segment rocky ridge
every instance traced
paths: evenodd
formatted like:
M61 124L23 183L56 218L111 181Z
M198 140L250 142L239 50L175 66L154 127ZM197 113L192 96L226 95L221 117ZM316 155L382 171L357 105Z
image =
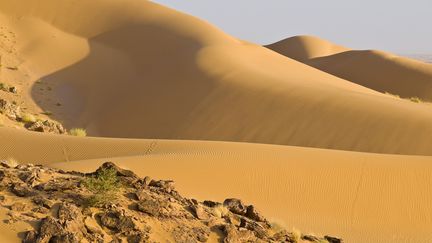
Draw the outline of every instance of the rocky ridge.
M173 180L153 180L148 177L141 178L131 171L122 169L109 162L103 164L96 172L87 174L76 172L69 172L30 164L13 166L5 162L0 162L0 204L8 210L7 224L13 224L20 221L34 222L34 230L22 232L24 242L124 242L284 242L321 242L340 243L341 239L329 236L319 237L312 235L301 235L274 227L270 223L253 205L247 205L238 199L227 199L222 203L211 201L199 201L181 196L175 189ZM115 179L119 184L116 198L97 206L88 205L88 199L93 195L86 185L87 178L95 178L107 170L114 171Z

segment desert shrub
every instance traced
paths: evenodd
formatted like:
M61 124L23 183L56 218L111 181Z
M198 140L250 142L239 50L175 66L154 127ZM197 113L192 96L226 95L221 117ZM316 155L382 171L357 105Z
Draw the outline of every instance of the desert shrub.
M36 122L36 118L32 115L27 113L23 115L22 114L21 120L22 122L27 123L32 123Z
M111 202L117 201L118 197L119 189L121 185L117 177L117 170L110 168L105 168L100 170L99 170L97 174L88 178L84 179L82 183L92 194L88 197L86 201L89 206L101 206Z
M19 163L16 159L12 158L8 158L5 160L1 160L10 167L14 168L19 165Z
M87 133L85 129L79 128L74 128L70 130L69 133L70 135L74 136L83 137L87 136Z
M416 97L412 97L411 96L410 101L417 103L421 103L422 101L420 98Z
M398 95L387 92L384 93L387 95L389 95L394 97L395 98L400 98L400 96Z
M5 83L1 83L0 81L0 90L1 90L5 91L9 89L7 85Z

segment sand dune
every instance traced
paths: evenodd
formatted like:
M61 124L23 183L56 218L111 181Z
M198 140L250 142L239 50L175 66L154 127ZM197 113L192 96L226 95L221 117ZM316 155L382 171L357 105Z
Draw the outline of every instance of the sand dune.
M281 56L260 46L238 41L205 22L152 3L129 0L121 3L111 0L90 2L70 0L60 2L44 0L25 7L16 2L1 2L0 7L11 28L17 31L17 46L22 69L30 69L29 82L37 80L41 77L46 85L53 88L53 92L41 94L36 84L31 90L34 105L53 112L55 118L63 122L68 127L85 127L91 135L114 137L216 140L265 143L384 153L411 154L431 154L432 116L431 107L394 99ZM66 45L52 45L51 37L64 41ZM26 31L32 25L39 26L39 31ZM79 21L72 21L74 14L79 14ZM93 19L93 9L98 9L97 15ZM49 65L41 58L54 61ZM64 6L74 5L71 10Z
M357 51L338 46L329 42L315 37L305 36L297 36L266 46L269 48L281 54L294 59L331 74L344 79L381 92L387 92L399 95L405 98L418 97L426 101L432 101L432 64L430 64L380 51L371 50Z
M291 43L279 43L275 49L291 58L281 55L261 46L238 40L205 22L147 1L127 0L28 0L25 5L18 1L0 1L0 25L2 33L14 33L0 43L1 63L16 66L15 71L1 69L1 76L12 82L17 82L22 90L21 97L10 96L24 103L30 112L53 111L51 117L63 122L68 127L83 127L92 135L118 138L81 138L32 133L0 127L0 158L12 157L22 162L41 163L60 168L84 171L95 169L101 162L111 160L140 174L163 179L175 179L181 191L192 197L222 199L228 197L239 197L258 206L266 215L282 221L289 227L342 236L348 242L430 242L431 212L431 157L406 155L432 155L432 105L393 98L376 91L386 91L408 97L415 96L429 100L430 65L377 52L357 52L312 38L293 38ZM212 140L261 143L256 144L196 141L189 140ZM286 145L291 146L266 145L262 143ZM188 139L182 141L160 139ZM405 154L388 155L372 153Z
M252 202L270 218L283 223L289 228L296 227L305 232L326 233L341 236L348 242L386 242L390 239L395 242L430 242L430 215L432 209L429 204L432 196L430 192L431 182L430 178L432 158L426 157L384 155L324 150L272 145L212 142L156 140L138 140L67 137L24 132L6 129L0 129L2 136L0 146L8 149L0 151L0 157L13 156L25 161L32 159L40 163L67 170L92 171L105 161L110 160L143 176L148 175L154 178L174 179L179 190L186 195L200 199L208 199L221 200L228 197L240 197L248 202ZM20 139L20 145L10 146L12 139ZM24 147L33 154L22 153Z

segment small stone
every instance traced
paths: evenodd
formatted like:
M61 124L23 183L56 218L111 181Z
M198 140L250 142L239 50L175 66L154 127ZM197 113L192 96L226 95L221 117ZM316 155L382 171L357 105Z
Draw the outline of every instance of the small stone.
M28 186L24 184L20 185L18 184L14 184L11 191L16 195L20 197L25 197L30 196L34 194L28 187Z
M32 230L31 231L27 231L25 235L25 238L23 239L23 243L32 243L37 242L37 238L38 234L36 231Z

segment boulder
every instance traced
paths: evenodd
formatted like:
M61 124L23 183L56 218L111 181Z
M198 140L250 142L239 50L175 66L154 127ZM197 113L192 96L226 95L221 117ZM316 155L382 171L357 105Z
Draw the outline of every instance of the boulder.
M325 235L327 236L324 236L324 239L328 241L330 243L343 243L343 240L339 238L330 236Z
M247 207L246 206L241 200L232 198L230 199L226 199L223 204L228 210L235 214L241 215L245 215L247 211Z
M257 211L253 205L249 205L251 206L247 206L246 212L245 216L255 221L260 222L267 222L267 221L264 216L263 216Z

